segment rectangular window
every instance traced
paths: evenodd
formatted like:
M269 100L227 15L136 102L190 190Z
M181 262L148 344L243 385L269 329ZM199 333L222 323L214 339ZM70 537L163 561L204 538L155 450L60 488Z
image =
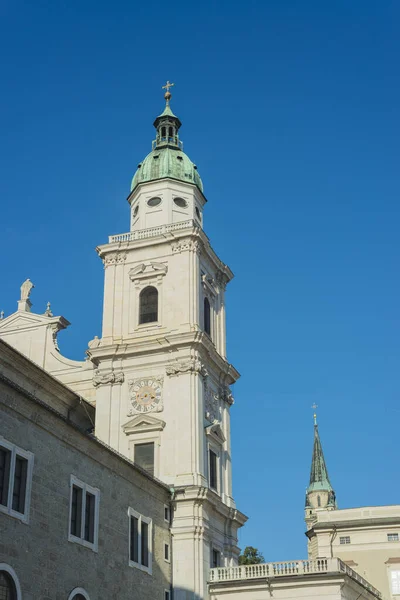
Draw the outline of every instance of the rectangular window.
M164 593L164 600L170 600L171 596L170 597L170 592L169 590L165 590Z
M164 543L164 559L165 561L170 562L170 547L168 543Z
M33 454L22 449L8 442L0 436L0 510L27 523L29 518L30 494L32 481L33 461Z
M340 537L339 540L341 545L346 545L351 543L351 541L350 536L342 536L344 537Z
M151 573L152 566L151 562L152 542L152 520L129 508L128 512L129 520L129 564L147 572Z
M170 507L168 505L164 505L164 520L169 523L170 523Z
M76 542L88 547L97 552L98 544L99 503L100 497L100 491L80 481L72 475L71 477L70 513L69 532L69 541Z
M212 550L211 565L212 568L216 568L221 566L221 553L217 550L213 548Z
M392 570L390 574L391 578L391 587L392 593L393 595L400 594L400 570Z
M216 491L218 490L218 485L217 468L218 460L217 455L214 451L210 450L209 453L209 480L210 488Z
M139 466L154 476L154 442L150 442L152 443L135 444L134 449L134 462Z
M391 533L387 534L387 541L390 542L398 542L399 540L399 534L397 533Z

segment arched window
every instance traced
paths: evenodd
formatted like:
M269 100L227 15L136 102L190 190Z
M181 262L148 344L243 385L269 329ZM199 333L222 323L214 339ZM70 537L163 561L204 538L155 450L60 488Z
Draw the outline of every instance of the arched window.
M319 495L317 497L317 503L318 507L321 507L321 499Z
M0 563L0 600L21 600L21 592L18 580L15 573L12 568L7 565L3 563Z
M211 336L211 314L210 303L207 297L205 297L204 302L204 330L207 334Z
M154 322L158 321L158 292L156 288L152 286L148 286L141 291L139 299L139 324Z
M89 596L86 591L82 588L75 588L71 593L68 598L68 600L90 600Z

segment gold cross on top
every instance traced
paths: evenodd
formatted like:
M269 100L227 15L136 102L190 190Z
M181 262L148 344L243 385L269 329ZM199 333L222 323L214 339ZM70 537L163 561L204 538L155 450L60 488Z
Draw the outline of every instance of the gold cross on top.
M162 89L166 89L167 93L169 93L170 86L171 87L175 85L174 83L170 83L168 79L166 85L162 86Z
M316 410L318 407L318 405L314 402L311 408L314 410L314 424L317 425L317 419Z

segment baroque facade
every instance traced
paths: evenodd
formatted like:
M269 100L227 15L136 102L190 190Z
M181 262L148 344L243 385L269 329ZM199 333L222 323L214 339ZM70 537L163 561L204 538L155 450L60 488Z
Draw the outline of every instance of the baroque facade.
M382 595L366 579L384 585L373 569L368 570L361 554L342 553L332 542L332 526L336 533L342 519L349 528L352 518L340 515L325 463L316 420L312 466L305 511L309 549L308 560L238 567L237 531L248 518L237 509L232 493L230 414L234 400L230 388L240 375L226 357L225 288L234 275L215 253L202 227L206 200L197 167L184 152L179 135L181 121L172 113L168 83L165 110L155 119L156 136L150 152L138 166L129 191L130 231L112 236L96 249L104 267L104 295L102 333L89 341L85 361L73 361L61 355L56 336L70 324L63 316L54 316L49 304L43 314L33 313L30 297L34 284L28 279L22 285L16 313L0 318L0 364L1 408L0 448L0 596L7 588L10 600L63 599L143 598L171 600L295 598L379 599ZM395 558L390 547L390 577L396 578Z
M56 334L70 324L64 317L54 317L49 306L43 315L32 313L30 296L33 285L28 279L23 285L17 311L0 321L0 336L95 406L95 435L102 441L143 468L170 487L175 502L171 532L174 540L173 578L175 600L207 596L207 581L210 566L235 566L238 560L237 531L247 519L237 508L232 495L232 475L230 433L230 410L234 400L229 387L240 376L226 357L225 290L233 274L215 253L203 229L203 213L206 202L202 182L196 167L184 152L179 136L180 122L170 108L170 93L167 89L165 110L155 121L156 136L151 151L139 165L133 178L128 201L130 205L130 232L110 237L108 243L96 248L104 266L104 303L102 335L89 342L85 361L72 361L59 354Z

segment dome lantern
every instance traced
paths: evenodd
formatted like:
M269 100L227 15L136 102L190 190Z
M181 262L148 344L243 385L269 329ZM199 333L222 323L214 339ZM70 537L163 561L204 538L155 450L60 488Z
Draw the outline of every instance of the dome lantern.
M154 126L157 132L156 138L152 143L152 150L139 165L131 183L131 192L141 183L152 181L165 178L170 178L196 185L202 193L203 191L203 185L196 166L183 151L183 143L179 138L179 130L181 126L181 122L177 116L172 112L170 105L171 94L170 89L174 84L167 81L167 84L162 88L167 90L164 95L166 103L164 111L155 119Z

